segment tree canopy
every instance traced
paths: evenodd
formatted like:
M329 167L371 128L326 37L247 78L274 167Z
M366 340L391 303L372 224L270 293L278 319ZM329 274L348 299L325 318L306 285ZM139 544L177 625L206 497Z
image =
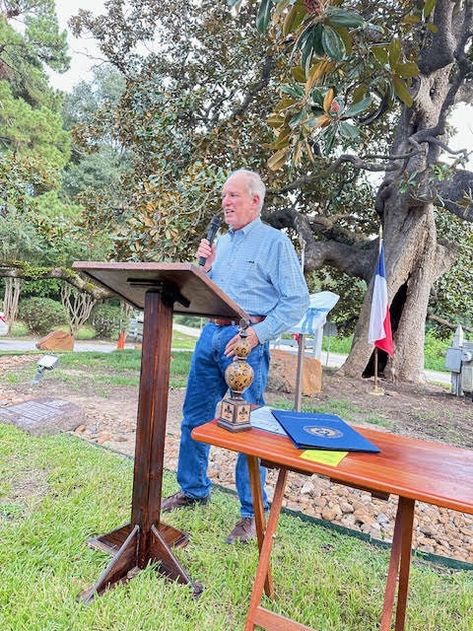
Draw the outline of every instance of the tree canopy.
M337 312L349 329L358 321L353 350L344 370L359 375L366 369L372 350L366 339L371 281L378 249L378 229L383 228L397 353L386 369L400 379L419 380L422 374L424 326L427 314L441 326L471 310L471 274L467 273L473 249L472 236L471 174L463 166L465 152L450 151L448 115L459 100L469 101L472 70L472 0L243 0L227 2L235 10L216 0L163 0L159 4L151 0L109 0L102 16L81 10L70 23L75 35L95 38L110 65L98 68L92 81L81 83L63 103L64 137L52 131L46 148L35 138L39 154L48 168L32 168L21 181L28 163L16 169L9 195L19 195L15 208L35 196L44 196L45 204L36 203L47 227L46 204L59 211L61 204L70 206L77 221L102 252L121 260L192 260L195 248L211 215L219 209L219 188L230 171L241 166L260 171L269 188L263 218L276 227L287 231L304 257L305 269L311 288L337 287L342 296ZM5 99L18 99L22 115L54 127L59 100L51 90L36 101L10 77L2 88ZM6 136L5 149L25 141L13 123ZM41 173L49 171L54 184L53 168L63 172L63 184L50 188ZM37 52L30 76L35 77L46 59ZM102 235L101 229L114 239L114 253ZM32 126L25 125L26 143L31 142ZM60 36L44 40L59 45ZM23 2L33 12L34 3ZM23 49L32 42L24 38Z

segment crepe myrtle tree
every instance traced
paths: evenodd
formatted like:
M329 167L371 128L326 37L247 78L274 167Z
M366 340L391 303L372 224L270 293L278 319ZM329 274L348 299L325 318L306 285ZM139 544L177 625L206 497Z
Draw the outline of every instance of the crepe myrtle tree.
M292 67L280 89L281 96L267 122L275 130L269 168L286 171L288 181L271 195L308 190L316 182L343 170L348 164L353 171L381 173L383 177L366 212L374 210L384 234L389 301L391 305L396 352L385 370L398 380L417 382L423 379L423 351L426 315L432 286L453 264L458 253L454 243L440 241L435 213L452 213L467 223L473 220L472 186L473 174L461 167L467 153L450 149L448 117L456 102L471 102L473 70L471 41L473 33L473 0L261 0L255 26L271 33L274 45L290 59ZM295 228L304 239L306 273L328 264L370 284L378 251L377 231L362 236L348 226L340 232L335 229L343 219L334 214L331 226L317 222L317 215L296 204L267 215L275 226ZM351 352L344 368L345 375L358 376L365 370L373 351L367 340L371 292L369 287L360 313ZM369 131L376 128L386 131L376 140ZM245 4L229 0L234 10Z

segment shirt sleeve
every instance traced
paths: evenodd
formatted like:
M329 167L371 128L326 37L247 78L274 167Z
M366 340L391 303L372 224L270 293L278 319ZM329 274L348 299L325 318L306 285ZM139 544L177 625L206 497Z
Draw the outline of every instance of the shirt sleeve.
M278 336L301 320L309 306L309 293L303 273L293 245L286 236L282 234L283 238L277 240L271 250L271 263L270 280L278 295L278 300L275 306L266 316L265 320L252 326L260 342L263 343Z

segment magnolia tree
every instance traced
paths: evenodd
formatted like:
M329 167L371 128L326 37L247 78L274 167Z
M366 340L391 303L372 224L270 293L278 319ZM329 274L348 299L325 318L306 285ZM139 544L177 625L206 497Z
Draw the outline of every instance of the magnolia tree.
M448 115L459 100L471 101L473 13L473 0L373 0L262 0L255 25L262 32L269 31L276 47L292 64L268 122L274 130L273 151L268 163L270 169L285 171L288 181L273 194L308 189L317 181L350 165L355 172L363 171L384 174L371 204L384 233L388 287L397 349L387 368L400 380L421 381L423 370L424 327L432 284L451 267L457 255L456 243L440 241L435 218L450 213L465 222L473 221L471 189L473 174L461 168L466 152L453 151L448 145ZM277 226L295 227L304 239L306 272L327 264L370 283L378 250L377 231L364 236L349 228L321 239L316 215L297 203L297 197L290 208L280 209L272 219ZM373 350L367 341L370 301L369 290L363 303L352 350L344 368L346 375L360 375L364 370ZM376 139L369 133L374 127L385 132ZM465 224L461 227L469 236L471 245L471 227ZM332 228L345 217L332 218ZM244 2L230 2L237 10Z

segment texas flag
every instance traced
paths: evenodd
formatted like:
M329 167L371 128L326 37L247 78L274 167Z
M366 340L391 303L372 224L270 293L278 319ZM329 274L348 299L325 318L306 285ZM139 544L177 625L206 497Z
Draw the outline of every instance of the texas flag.
M383 350L391 356L394 354L394 343L393 343L388 300L384 258L384 247L381 241L373 288L368 337L368 341Z

